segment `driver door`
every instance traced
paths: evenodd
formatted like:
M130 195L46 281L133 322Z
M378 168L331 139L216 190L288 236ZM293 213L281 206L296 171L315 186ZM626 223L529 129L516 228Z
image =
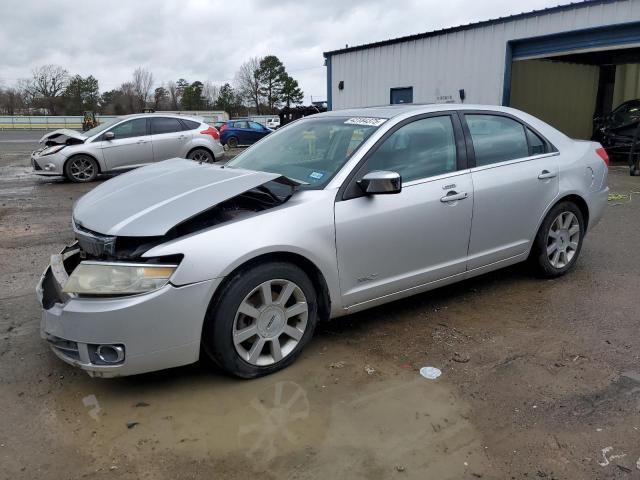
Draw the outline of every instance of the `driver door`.
M105 162L109 171L122 168L135 167L153 162L153 151L150 134L148 136L148 127L146 118L137 118L123 122L108 130L114 133L115 137L111 140L101 140L101 146Z
M383 137L366 157L364 163L335 205L336 244L340 282L344 305L349 307L382 297L417 288L439 280L465 272L473 206L473 185L467 168L463 136L458 117L450 114L431 114L407 120ZM387 195L383 194L364 196L356 183L367 173L375 170L394 171L401 174L403 180L401 193Z

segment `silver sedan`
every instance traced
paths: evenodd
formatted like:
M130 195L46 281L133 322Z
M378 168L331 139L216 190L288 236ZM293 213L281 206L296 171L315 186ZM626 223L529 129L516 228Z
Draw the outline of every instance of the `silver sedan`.
M318 321L335 318L525 261L544 278L566 274L578 259L586 233L600 220L607 200L608 157L598 143L574 140L524 112L502 107L455 105L403 106L336 111L304 118L278 130L223 167L175 159L139 169L103 183L78 201L72 216L77 242L53 257L36 290L43 306L42 335L61 359L100 377L135 374L196 362L202 350L228 373L245 378L267 375L291 364L311 338Z
M39 141L45 145L31 154L31 162L35 175L64 175L72 182L88 182L94 180L98 174L125 170L176 157L187 158L203 162L213 162L224 157L224 149L219 140L219 132L199 118L158 113L129 115L115 118L85 132L80 132L68 129L55 130L44 135Z

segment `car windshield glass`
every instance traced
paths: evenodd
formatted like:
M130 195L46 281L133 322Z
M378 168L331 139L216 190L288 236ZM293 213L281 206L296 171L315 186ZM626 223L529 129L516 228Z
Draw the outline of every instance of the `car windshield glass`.
M347 160L359 147L386 119L362 117L322 117L299 120L269 135L227 164L228 167L269 172L278 174L306 183L300 188L321 188L337 173Z
M106 121L97 126L82 133L88 137L91 137L104 131L109 128L117 122L121 121L123 118L115 118Z

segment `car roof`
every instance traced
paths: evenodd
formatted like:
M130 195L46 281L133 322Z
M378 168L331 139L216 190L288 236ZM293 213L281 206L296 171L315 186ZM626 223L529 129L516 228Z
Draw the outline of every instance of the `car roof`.
M317 117L321 116L326 117L336 116L343 117L356 117L354 116L366 117L385 118L389 119L403 114L410 113L416 114L455 110L481 110L498 111L512 113L516 110L506 107L491 105L481 105L449 103L443 104L410 104L388 105L357 108L352 108L341 110L334 110L313 115Z
M156 112L152 113L144 113L124 115L117 118L121 120L138 118L168 117L196 121L202 123L203 119L200 117L172 113L166 112Z

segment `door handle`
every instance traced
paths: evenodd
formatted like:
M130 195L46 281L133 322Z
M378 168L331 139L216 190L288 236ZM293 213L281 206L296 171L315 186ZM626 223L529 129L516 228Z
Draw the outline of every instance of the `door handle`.
M538 175L538 179L542 180L554 178L558 175L557 174L549 171L548 170L544 170Z
M458 193L454 191L450 191L450 192L439 200L444 203L454 202L460 200L462 200L468 198L468 194L469 193L465 192Z

